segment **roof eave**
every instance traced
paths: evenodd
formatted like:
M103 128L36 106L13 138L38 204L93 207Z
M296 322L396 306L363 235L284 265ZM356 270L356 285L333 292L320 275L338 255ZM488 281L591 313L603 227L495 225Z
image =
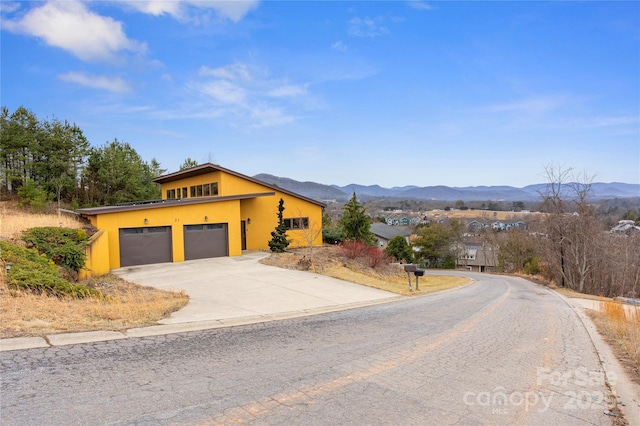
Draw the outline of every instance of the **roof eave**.
M220 171L249 181L266 187L275 191L281 192L307 201L325 208L326 204L319 201L285 189L271 185L267 183L242 174L211 163L207 163L188 169L183 170L155 178L153 182L161 184L170 182L186 178L200 175L216 171Z
M87 216L91 216L99 214L104 214L151 209L200 204L248 199L269 196L274 196L276 192L267 192L263 193L244 194L232 196L222 196L195 198L168 200L163 200L156 203L135 204L120 206L109 206L81 209L75 210L80 214Z

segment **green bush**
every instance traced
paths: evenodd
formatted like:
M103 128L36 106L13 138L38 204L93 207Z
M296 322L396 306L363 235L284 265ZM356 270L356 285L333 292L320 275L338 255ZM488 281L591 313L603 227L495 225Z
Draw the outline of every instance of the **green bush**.
M405 262L409 263L413 262L413 255L412 250L408 243L407 244L406 238L400 235L396 235L389 242L385 250L386 254L393 257L398 261L404 260Z
M524 272L529 275L536 275L540 274L541 270L540 269L540 258L536 257L532 257L530 261L526 262L523 268Z
M28 249L8 243L0 241L0 248L3 261L12 265L7 277L7 283L10 288L42 294L60 297L71 297L82 298L91 296L96 297L103 296L100 292L82 285L71 283L63 278L55 264L44 255L39 255L36 249Z
M81 242L85 241L88 237L86 231L83 229L80 228L76 230L76 241Z
M85 261L85 255L83 249L86 243L87 235L84 230L78 230L70 228L44 227L33 228L23 232L22 239L26 242L31 244L41 253L43 253L57 264L64 267L71 272L77 272L84 267Z
M33 180L28 180L26 184L18 189L18 195L20 198L19 204L22 206L29 206L33 212L43 212L47 203L47 192L41 188L37 187Z
M322 232L323 236L323 242L330 244L337 244L341 243L344 239L344 237L341 231L338 227L333 226L326 228L324 228Z

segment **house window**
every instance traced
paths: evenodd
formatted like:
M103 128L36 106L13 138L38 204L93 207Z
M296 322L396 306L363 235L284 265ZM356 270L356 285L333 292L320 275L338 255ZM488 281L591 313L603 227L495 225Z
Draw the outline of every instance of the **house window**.
M219 183L215 182L210 184L196 185L190 187L190 191L191 197L205 197L214 196L218 195L218 184ZM186 198L186 188L183 188L183 191ZM178 192L179 194L179 189Z
M182 198L187 198L188 196L188 194L187 187L183 187L182 190Z
M173 190L167 190L166 193L166 198L168 199L172 199L176 198L176 191L172 189Z
M307 217L303 217L299 218L284 218L283 220L287 229L308 229L309 227L309 218Z

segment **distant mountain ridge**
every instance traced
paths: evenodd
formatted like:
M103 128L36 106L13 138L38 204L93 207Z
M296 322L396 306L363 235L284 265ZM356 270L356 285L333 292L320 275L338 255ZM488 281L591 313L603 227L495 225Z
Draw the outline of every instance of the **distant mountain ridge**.
M508 186L492 186L452 187L440 185L420 187L415 185L409 185L401 187L385 188L378 185L367 185L351 184L343 186L322 184L314 182L302 182L287 178L263 173L253 176L254 179L289 190L313 199L324 201L328 200L345 201L349 199L354 192L360 197L364 196L376 198L397 198L427 200L456 201L483 201L487 200L498 201L535 201L540 199L540 193L546 188L547 184L535 184L519 188ZM597 183L591 184L591 199L625 198L640 197L640 184L614 183Z

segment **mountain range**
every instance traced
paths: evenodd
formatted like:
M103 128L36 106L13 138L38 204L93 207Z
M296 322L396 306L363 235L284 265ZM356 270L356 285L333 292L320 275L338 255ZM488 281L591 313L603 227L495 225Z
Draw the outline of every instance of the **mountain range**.
M352 184L344 186L329 185L313 182L301 182L288 178L262 173L252 177L258 180L299 194L316 200L325 201L329 200L344 201L348 200L355 191L359 199L366 198L385 198L431 200L454 201L460 200L465 201L539 201L542 193L548 184L535 184L520 188L509 186L476 186L470 187L426 186L422 187L413 185L389 188L373 185L366 186L357 184ZM603 183L599 182L591 184L590 195L591 199L607 199L640 197L640 184L615 183Z

